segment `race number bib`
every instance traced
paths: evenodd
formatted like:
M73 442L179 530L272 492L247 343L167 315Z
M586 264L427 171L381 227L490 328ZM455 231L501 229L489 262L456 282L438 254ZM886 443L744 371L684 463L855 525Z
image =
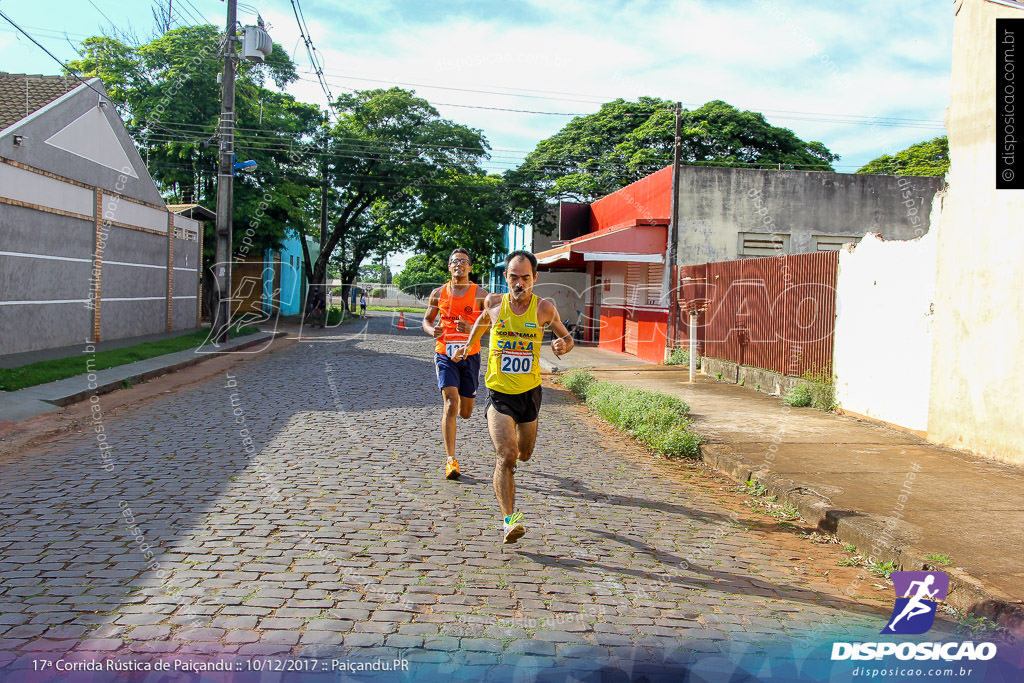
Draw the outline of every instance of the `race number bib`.
M532 352L519 353L506 351L501 355L500 362L500 372L507 374L531 374L534 357Z
M449 338L445 343L445 353L449 358L453 357L457 350L467 345L468 337L462 337L464 338Z

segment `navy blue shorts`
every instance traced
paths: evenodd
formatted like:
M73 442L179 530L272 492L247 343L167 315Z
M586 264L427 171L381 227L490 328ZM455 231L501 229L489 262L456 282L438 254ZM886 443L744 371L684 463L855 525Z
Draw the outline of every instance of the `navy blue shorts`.
M442 390L446 387L457 387L459 395L466 398L476 398L479 382L479 374L481 359L479 352L469 356L459 362L453 362L447 355L435 353L435 367L438 385L438 389Z

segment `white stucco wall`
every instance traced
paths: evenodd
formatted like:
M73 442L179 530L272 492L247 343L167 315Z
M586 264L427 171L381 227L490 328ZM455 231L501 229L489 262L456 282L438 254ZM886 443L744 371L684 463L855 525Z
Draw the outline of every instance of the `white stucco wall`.
M625 284L627 268L626 264L622 262L606 262L602 263L603 289L601 298L603 307L616 307L620 308L626 306L626 291Z
M886 241L873 234L866 235L856 248L847 247L840 252L837 285L837 314L834 341L834 367L837 399L842 409L921 432L927 431L933 338L936 249L936 235L932 232L911 241Z
M937 227L937 275L932 384L928 429L928 439L1024 466L1024 255L1024 190L996 190L996 87L995 83L996 17L1024 18L1024 11L979 0L964 0L955 19L951 104L947 114L951 163L948 179L950 186Z
M566 272L543 272L539 274L535 289L536 294L552 301L556 307L562 320L568 319L575 324L577 318L577 310L585 312L584 298L588 277L586 273Z

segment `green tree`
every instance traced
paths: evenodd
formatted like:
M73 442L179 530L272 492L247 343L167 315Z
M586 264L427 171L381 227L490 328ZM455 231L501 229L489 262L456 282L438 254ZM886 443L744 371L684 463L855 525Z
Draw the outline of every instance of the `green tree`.
M68 64L71 72L101 78L125 119L125 123L159 188L170 203L193 202L212 208L216 205L216 188L221 90L217 77L222 68L221 35L213 25L178 28L136 47L109 36L90 37L81 43L81 58ZM238 60L236 86L236 153L241 158L258 162L255 171L237 176L234 185L233 244L236 256L259 257L265 248L278 248L287 230L308 217L311 187L308 154L296 152L324 120L321 110L263 86L269 78L280 88L297 78L294 65L277 43L264 65ZM207 223L204 238L204 265L211 265L215 247L215 226Z
M480 131L443 119L429 103L406 90L394 89L356 92L339 97L336 107L340 117L331 132L323 170L331 186L329 202L330 224L325 247L315 263L305 254L310 282L318 282L330 260L337 265L347 294L362 262L371 254L393 253L428 239L438 243L461 231L477 231L481 234L500 235L495 185L501 185L498 179L489 180L479 164L487 155L488 145Z
M944 176L948 170L950 162L949 155L948 138L944 135L928 141L917 143L893 155L883 155L875 159L856 171L859 174L875 174L929 176Z
M442 261L435 255L420 254L412 257L407 261L405 267L395 278L394 283L406 293L413 295L420 299L430 294L433 289L447 281L450 276Z
M217 77L222 69L221 34L215 26L208 25L173 29L144 44L132 46L115 37L97 36L82 41L79 60L69 63L69 70L84 76L99 76L121 111L127 127L164 197L171 203L199 203L211 209L215 206L218 159L218 124L221 106L221 88ZM238 59L235 104L235 150L239 159L258 162L255 171L238 175L234 181L233 258L261 258L264 249L279 248L286 232L304 227L316 213L310 155L304 143L313 138L325 118L317 106L297 102L293 97L264 87L268 79L280 88L297 78L293 63L277 43L263 65ZM207 222L203 239L205 291L212 289L210 271L216 248L215 224Z
M604 104L597 113L575 118L556 134L540 142L519 167L506 174L510 199L520 220L533 221L535 226L546 232L551 223L545 204L558 199L588 202L613 192L672 163L675 132L675 117L671 101L642 96L636 103L620 99ZM739 110L717 99L695 110L681 112L681 161L685 164L778 168L812 170L832 170L832 162L839 158L819 142L804 142L790 130L770 125L760 113Z
M493 257L504 248L500 226L508 223L511 218L503 179L499 176L466 174L446 180L445 201L434 201L424 205L419 218L420 228L414 246L417 251L430 254L442 265L446 264L451 252L458 247L464 248L470 253L473 263L471 276L479 279L487 274L493 265Z
M363 282L390 284L392 280L390 268L386 267L380 263L373 263L360 266L358 270L358 281Z

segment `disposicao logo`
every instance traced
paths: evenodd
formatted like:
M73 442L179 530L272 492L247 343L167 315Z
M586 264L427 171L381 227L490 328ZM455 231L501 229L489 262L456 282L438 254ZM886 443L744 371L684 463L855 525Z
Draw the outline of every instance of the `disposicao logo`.
M949 578L945 573L934 571L909 571L891 573L896 595L892 614L881 635L919 635L927 632L934 625L937 603L946 600L949 587ZM989 642L977 643L969 642L863 642L853 643L839 642L833 643L831 660L877 660L893 655L902 660L932 660L955 661L963 659L972 661L993 659L997 652L996 645Z
M891 618L881 634L917 635L925 633L933 626L936 612L936 603L945 601L948 593L949 579L945 573L937 571L907 571L890 574L897 594Z

